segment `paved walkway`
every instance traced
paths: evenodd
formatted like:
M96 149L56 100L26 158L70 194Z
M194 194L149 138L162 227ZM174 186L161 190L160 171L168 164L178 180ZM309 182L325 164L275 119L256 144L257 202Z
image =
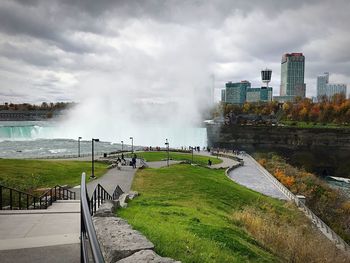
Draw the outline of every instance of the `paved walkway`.
M80 200L64 200L56 202L46 210L4 210L0 211L0 262L80 262L80 242L79 238L80 232Z
M210 168L216 169L221 168L226 169L233 166L233 165L237 164L237 161L234 160L229 158L218 156L220 157L218 157L214 155L210 155L212 154L206 151L202 151L198 152L195 152L193 153L197 155L208 156L208 159L217 159L217 158L222 160L222 162L218 164L214 164L209 167Z
M269 180L267 176L262 173L258 168L257 164L251 160L248 156L238 156L244 160L244 166L239 167L229 172L229 177L236 182L249 188L256 191L275 198L286 200L288 200L284 193L283 193Z

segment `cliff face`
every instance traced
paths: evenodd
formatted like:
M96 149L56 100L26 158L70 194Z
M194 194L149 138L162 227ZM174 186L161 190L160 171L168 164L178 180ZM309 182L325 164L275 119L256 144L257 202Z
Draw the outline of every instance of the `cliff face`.
M218 126L212 125L208 127L208 142L209 146L230 149L239 149L249 151L276 151L284 156L293 164L304 167L309 171L315 172L322 175L333 175L337 176L350 177L350 129L307 129L266 126Z

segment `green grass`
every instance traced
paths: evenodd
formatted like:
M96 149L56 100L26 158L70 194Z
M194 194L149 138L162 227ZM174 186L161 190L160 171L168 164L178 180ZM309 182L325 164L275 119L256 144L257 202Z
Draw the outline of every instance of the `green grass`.
M164 168L156 169L149 168L138 171L134 180L132 188L142 194L130 202L128 208L119 210L118 215L127 220L133 227L146 235L155 245L158 254L186 262L280 262L277 258L247 233L241 223L233 221L233 213L247 207L251 207L261 210L270 206L276 213L293 218L298 212L292 212L284 206L283 202L264 196L239 185L233 182L226 177L223 169L216 170L184 164L180 164Z
M137 156L140 157L144 158L145 160L150 162L155 161L167 160L167 152L165 151L160 151L158 152L141 152L137 153ZM198 155L194 154L193 157L193 162L200 165L204 166L208 164L208 160L211 159L213 165L214 164L218 164L222 162L222 160L217 158L213 156L209 157L209 156ZM186 161L191 162L192 158L192 154L190 153L169 152L169 158L173 160L184 161Z
M288 127L305 128L314 128L318 129L322 128L333 129L350 129L350 125L345 125L332 123L328 123L310 122L296 121L291 121L285 120L280 122L282 124L283 124Z
M89 176L91 173L91 162L69 161L59 161L29 160L7 159L0 159L0 183L6 186L25 191L30 191L44 187L52 187L58 184L63 185L74 186L80 184L81 176L82 172L86 172ZM107 164L95 163L95 175L98 177L104 174L107 170Z

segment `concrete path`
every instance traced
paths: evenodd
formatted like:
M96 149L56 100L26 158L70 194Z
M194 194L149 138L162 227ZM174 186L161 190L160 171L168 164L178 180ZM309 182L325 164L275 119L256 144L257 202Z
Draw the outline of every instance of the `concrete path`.
M269 180L267 176L262 173L258 168L257 164L251 160L249 156L238 156L244 160L244 166L239 167L229 172L229 177L234 181L251 189L266 195L279 199L288 200L284 193L282 192Z
M22 249L4 250L0 250L0 258L2 263L31 263L38 262L42 263L46 262L55 263L63 263L61 262L70 263L80 263L80 244L75 243L73 244L63 245L42 247L28 248Z
M99 178L95 180L91 181L87 184L87 188L89 196L90 196L97 185L99 183L106 189L108 193L112 194L116 186L119 185L121 189L125 192L129 192L131 188L131 186L135 173L138 169L135 169L130 166L122 166L120 170L116 168L109 169L106 174Z
M208 156L208 159L212 159L210 160L217 159L221 159L222 161L222 163L216 164L211 165L210 167L208 166L210 168L216 169L221 168L226 169L233 166L234 164L235 166L238 162L232 159L224 157L218 156L220 157L218 157L214 155L210 155L212 154L206 151L201 151L199 152L195 152L193 153L197 155Z
M14 251L9 252L8 250L14 250L47 247L55 247L65 245L77 244L81 241L79 240L80 230L80 201L76 200L69 200L65 201L57 201L46 210L5 210L0 211L0 257L2 262L2 255L16 254ZM26 262L30 253L19 252L15 255L28 255L23 258L16 257L11 261L6 262ZM61 256L62 262L67 262ZM79 259L79 254L76 255L77 259Z
M132 183L135 173L138 169L134 169L130 166L122 166L120 170L116 168L109 169L105 174L97 179L93 180L88 179L88 173L86 176L89 181L87 184L87 192L90 197L98 184L102 185L109 194L112 195L114 190L118 184L123 191L124 192L129 192L131 188ZM80 198L80 185L70 189L70 190L76 193L77 199Z

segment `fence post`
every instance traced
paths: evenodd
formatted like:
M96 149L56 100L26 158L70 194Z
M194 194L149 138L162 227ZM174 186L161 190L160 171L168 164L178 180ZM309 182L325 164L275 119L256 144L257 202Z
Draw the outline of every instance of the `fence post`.
M20 211L21 209L21 193L20 191L18 196L19 196L18 202L19 200L18 204L19 208Z
M10 189L10 208L12 211L12 189Z

